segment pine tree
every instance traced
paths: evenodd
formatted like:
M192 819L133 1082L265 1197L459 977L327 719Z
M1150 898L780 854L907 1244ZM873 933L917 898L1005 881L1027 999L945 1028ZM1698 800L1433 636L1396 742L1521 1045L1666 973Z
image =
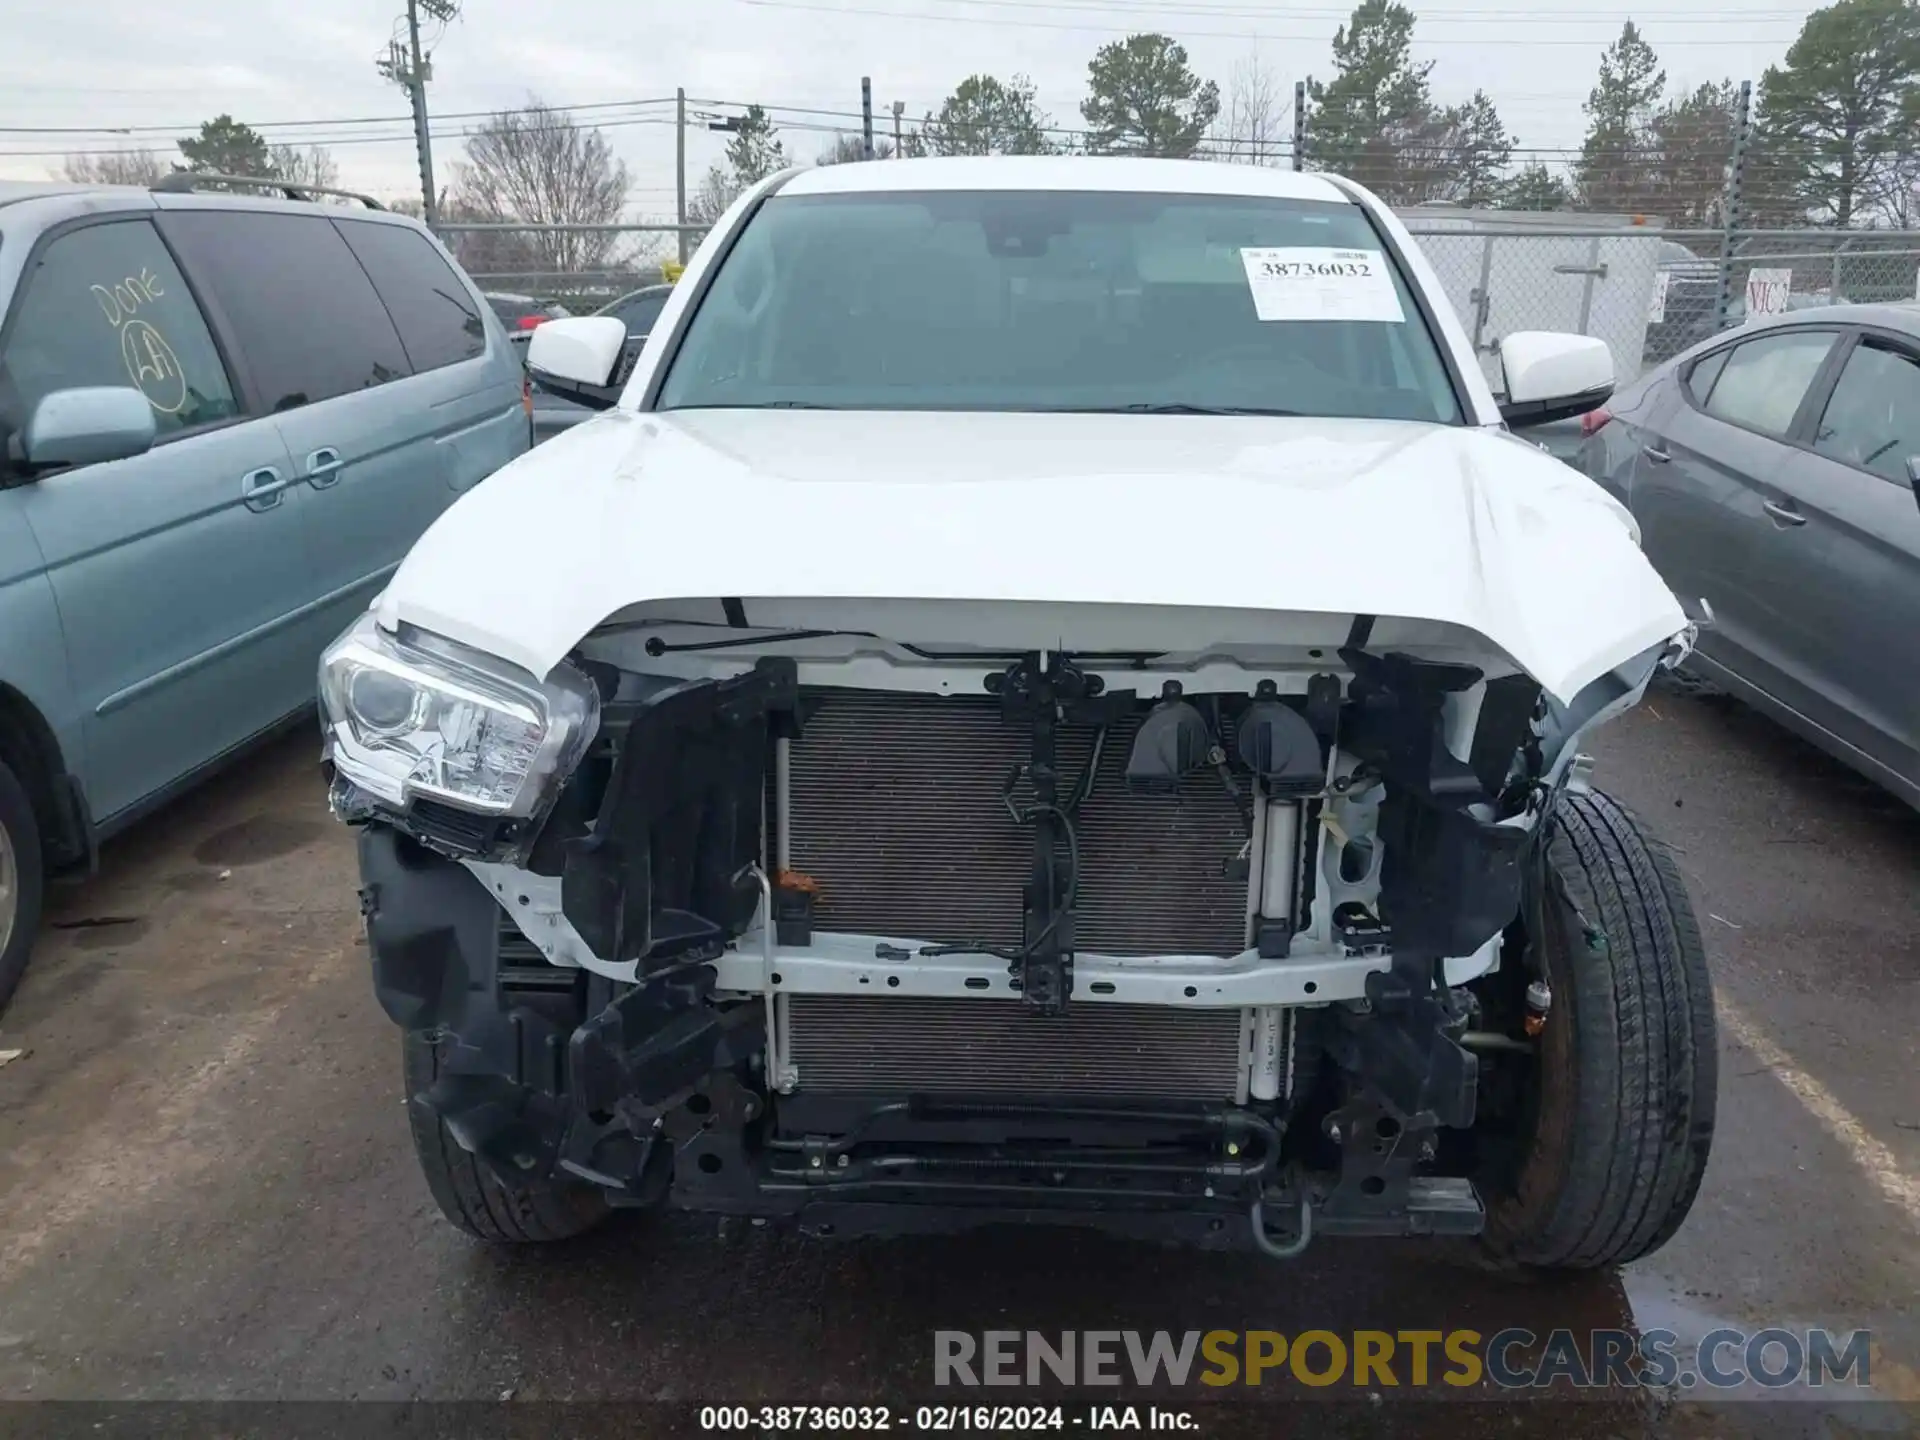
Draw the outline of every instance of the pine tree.
M1575 185L1584 208L1603 211L1633 211L1644 206L1651 121L1667 80L1655 54L1632 21L1627 20L1618 39L1602 54L1598 78L1585 107L1590 123L1575 170Z
M1753 189L1760 208L1842 227L1859 222L1885 190L1886 177L1920 142L1915 90L1920 90L1920 6L1913 0L1841 0L1809 16L1781 67L1770 67L1761 80Z
M1085 144L1090 153L1187 158L1197 152L1220 107L1219 87L1214 81L1202 81L1190 68L1185 48L1164 34L1136 34L1100 47L1089 67L1089 92L1080 109L1089 128Z
M1366 184L1392 203L1414 203L1424 198L1433 179L1432 152L1437 138L1435 113L1426 83L1433 62L1415 62L1410 55L1415 13L1395 0L1363 0L1333 40L1334 78L1327 82L1309 81L1308 157L1313 167L1338 172Z

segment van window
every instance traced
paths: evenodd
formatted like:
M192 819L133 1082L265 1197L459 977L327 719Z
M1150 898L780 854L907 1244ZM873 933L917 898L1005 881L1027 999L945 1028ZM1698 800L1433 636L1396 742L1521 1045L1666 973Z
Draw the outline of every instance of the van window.
M334 222L362 265L394 321L414 371L426 371L483 355L486 347L486 330L480 307L465 284L424 236L409 227L388 223L340 220Z
M234 331L268 410L278 412L392 381L412 372L393 321L347 243L325 217L248 210L188 210L169 213L161 224L201 283L211 288Z
M54 391L77 387L110 386L138 388L152 405L160 436L234 417L238 410L232 386L199 307L158 234L145 219L91 225L63 234L46 245L26 277L0 353L0 438L22 427L37 402Z

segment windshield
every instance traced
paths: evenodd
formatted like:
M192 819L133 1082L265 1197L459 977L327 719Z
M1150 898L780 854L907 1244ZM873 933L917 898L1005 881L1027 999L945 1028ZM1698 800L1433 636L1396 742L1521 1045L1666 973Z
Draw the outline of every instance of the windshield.
M874 409L1247 412L1456 422L1460 411L1448 373L1397 266L1360 208L1349 204L1256 197L1009 191L776 196L749 222L698 305L659 392L658 408L791 407Z

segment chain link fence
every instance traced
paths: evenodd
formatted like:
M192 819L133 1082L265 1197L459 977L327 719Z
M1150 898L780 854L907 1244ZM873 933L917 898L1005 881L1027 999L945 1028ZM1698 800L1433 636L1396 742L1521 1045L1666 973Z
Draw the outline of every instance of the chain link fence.
M1622 385L1715 334L1755 317L1849 303L1915 301L1920 270L1920 231L1751 230L1734 233L1627 225L1569 215L1476 214L1433 218L1418 213L1407 220L1474 344L1491 383L1499 383L1493 355L1501 336L1524 329L1583 333L1607 341Z
M705 234L707 226L658 223L551 225L503 223L449 222L436 225L434 230L484 293L530 299L562 307L575 316L592 314L634 290L674 278L683 244L689 255Z

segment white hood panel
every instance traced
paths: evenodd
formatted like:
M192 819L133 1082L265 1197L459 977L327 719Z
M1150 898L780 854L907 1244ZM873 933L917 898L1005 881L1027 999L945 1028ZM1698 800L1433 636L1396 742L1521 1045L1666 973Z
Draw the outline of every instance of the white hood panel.
M1537 449L1494 431L1393 422L1243 417L796 411L614 411L546 443L463 496L414 548L377 604L383 623L409 622L544 674L603 619L639 603L701 597L1097 604L1400 617L1463 628L1484 637L1563 701L1611 667L1686 628L1682 610L1639 551L1628 513L1585 478Z

